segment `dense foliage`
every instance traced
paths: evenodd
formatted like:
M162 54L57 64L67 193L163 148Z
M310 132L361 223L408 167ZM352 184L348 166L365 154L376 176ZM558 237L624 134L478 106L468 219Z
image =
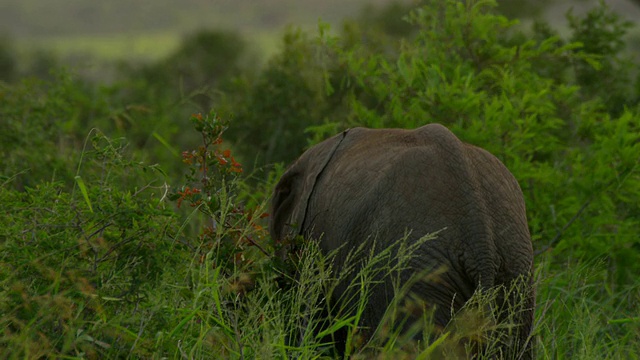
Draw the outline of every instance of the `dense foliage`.
M493 1L430 1L410 11L399 4L346 23L337 36L321 23L318 37L292 29L284 37L281 49L260 69L255 68L239 35L205 30L187 38L177 52L153 64L121 64L112 84L96 83L59 69L43 80L28 75L40 73L16 68L10 45L0 44L0 124L0 205L0 327L0 353L3 358L69 357L74 358L164 357L205 358L271 358L332 356L325 337L341 329L350 331L349 351L356 359L378 349L393 357L428 358L447 351L447 335L419 346L395 334L386 334L370 344L358 343L357 318L323 320L316 299L326 296L336 278L312 244L301 247L298 262L286 263L272 256L280 246L271 242L265 230L268 196L284 165L309 146L342 129L356 126L413 128L435 121L446 125L463 140L490 150L514 173L524 191L536 253L538 296L536 329L538 358L637 358L640 338L640 262L640 106L640 71L625 47L624 36L629 27L602 4L583 17L570 16L571 34L565 38L541 22L527 29L497 13ZM380 271L381 259L371 259L367 271Z

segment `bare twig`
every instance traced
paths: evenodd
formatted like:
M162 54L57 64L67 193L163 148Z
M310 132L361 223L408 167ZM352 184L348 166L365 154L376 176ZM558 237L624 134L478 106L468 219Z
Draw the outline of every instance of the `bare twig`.
M261 246L249 236L245 236L246 240L253 246L257 247L262 253L269 257L273 255L271 254L270 254Z
M549 244L548 244L542 248L534 252L536 256L546 251L550 248L555 246L559 242L561 237L564 233L580 216L592 201L593 196L586 201L576 213L563 227L563 228L558 231L555 237L551 240Z

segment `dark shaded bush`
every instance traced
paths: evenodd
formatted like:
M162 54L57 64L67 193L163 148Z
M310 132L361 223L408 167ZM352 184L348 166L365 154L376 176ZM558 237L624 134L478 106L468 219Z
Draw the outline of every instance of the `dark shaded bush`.
M11 41L6 37L0 35L0 82L10 82L14 80L17 75L17 61L15 57L15 50Z
M186 99L199 106L199 111L207 111L212 105L212 101L215 97L215 91L219 91L227 87L232 78L238 76L240 72L249 70L247 66L249 56L245 40L237 33L228 31L210 30L201 30L185 37L182 41L179 48L165 58L153 63L140 65L125 70L125 76L142 81L146 89L154 91L156 95L163 94L169 99Z
M329 132L336 131L335 122L345 123L350 116L349 99L356 93L366 97L364 88L367 84L359 82L354 72L362 70L340 60L339 54L351 51L364 62L367 57L383 54L391 58L396 57L400 48L399 36L410 36L412 27L397 17L409 10L405 7L395 4L383 9L379 13L372 10L366 13L357 21L345 22L341 37L325 36L315 39L297 29L289 28L283 38L281 52L275 55L255 77L250 77L228 89L227 96L221 105L226 112L233 113L233 125L230 134L245 159L255 159L258 166L280 162L291 162L309 143L309 138L314 136L308 129L316 127ZM320 33L329 33L328 25L320 23Z
M312 124L318 124L322 119L322 113L325 107L325 100L321 92L323 79L317 52L318 48L315 43L299 31L289 31L285 37L282 52L271 59L256 80L235 89L233 102L226 106L227 111L234 113L230 136L246 158L257 158L258 164L267 164L282 161L290 161L297 155L296 150L304 147L307 142L304 136L305 129Z
M578 61L574 64L577 83L581 86L584 92L600 97L611 115L620 115L627 108L637 108L639 99L638 85L640 81L639 72L631 54L626 51L626 40L625 36L633 24L627 21L623 21L619 16L611 12L603 1L600 6L591 11L583 18L579 18L570 14L568 16L570 26L573 31L571 41L583 44L580 50L596 57L598 61L597 65L583 61Z
M173 174L180 174L179 155L180 149L188 148L199 141L197 134L183 130L191 127L188 121L192 113L207 113L214 105L219 106L224 91L235 84L236 79L251 75L250 56L243 38L238 33L214 30L201 30L186 37L179 48L165 58L152 63L136 64L120 64L120 80L108 89L112 93L109 97L116 107L122 109L115 118L118 134L126 135L136 148L144 148L151 162L163 161L167 165L166 170Z
M0 172L3 182L19 189L35 186L44 179L70 184L72 181L78 159L77 150L81 148L87 132L93 125L107 122L112 114L106 99L100 96L100 91L80 81L75 80L67 73L59 72L55 81L46 81L35 79L27 79L13 86L6 84L0 84L0 118L2 118L3 130L0 134Z

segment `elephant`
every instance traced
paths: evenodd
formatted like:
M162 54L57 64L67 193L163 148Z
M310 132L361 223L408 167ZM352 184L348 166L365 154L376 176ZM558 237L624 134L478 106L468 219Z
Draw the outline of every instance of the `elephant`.
M506 288L523 279L524 286L518 290L525 303L516 316L515 331L511 331L502 351L502 358L533 358L531 340L535 294L533 279L533 247L527 221L523 194L517 181L499 159L484 149L464 143L443 125L432 123L412 130L353 128L338 134L310 148L288 167L275 187L271 202L270 234L277 243L300 236L306 239L319 241L320 251L327 253L341 248L335 260L337 266L346 259L346 252L374 238L383 246L390 245L404 237L410 242L416 242L427 234L438 232L436 238L420 244L402 276L402 281L408 281L410 275L426 269L443 269L434 281L419 282L411 286L412 295L422 299L433 311L433 321L437 328L445 328L451 319L451 315L462 308L475 292L499 287ZM375 330L392 298L382 284L381 290L372 292L363 315L362 324ZM514 296L504 294L495 308L514 305ZM333 294L339 298L345 287Z

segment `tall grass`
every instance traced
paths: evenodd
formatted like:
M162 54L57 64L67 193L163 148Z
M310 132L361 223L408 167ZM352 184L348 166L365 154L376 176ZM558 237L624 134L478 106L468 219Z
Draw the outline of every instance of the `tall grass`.
M551 262L543 258L538 264L538 309L536 329L539 339L538 354L540 359L636 359L640 358L640 308L640 280L625 286L616 287L614 282L607 278L608 270L604 261L578 262L569 265L564 270L550 269Z

